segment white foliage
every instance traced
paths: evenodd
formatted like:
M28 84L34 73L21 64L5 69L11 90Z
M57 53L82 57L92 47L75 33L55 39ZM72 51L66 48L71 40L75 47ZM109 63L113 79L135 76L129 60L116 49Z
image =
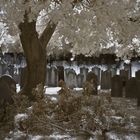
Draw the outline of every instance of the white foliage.
M49 45L54 47L59 46L63 46L63 40L68 40L66 41L73 44L73 51L74 55L82 53L88 56L93 55L99 55L99 53L116 53L117 56L126 58L126 55L132 56L131 50L135 49L139 54L140 52L139 45L133 41L136 36L139 41L140 33L140 27L139 29L140 21L139 19L140 15L140 0L122 0L118 1L114 0L91 0L87 2L86 0L82 2L77 3L73 8L72 4L73 0L63 0L62 2L53 0L29 0L28 2L24 2L24 0L1 0L0 5L0 20L5 23L10 30L12 29L15 34L19 33L18 28L18 24L23 22L25 11L29 12L28 13L30 23L33 20L37 21L36 27L39 34L41 34L46 27L47 22L51 19L55 23L59 23L57 27L56 31L51 40Z

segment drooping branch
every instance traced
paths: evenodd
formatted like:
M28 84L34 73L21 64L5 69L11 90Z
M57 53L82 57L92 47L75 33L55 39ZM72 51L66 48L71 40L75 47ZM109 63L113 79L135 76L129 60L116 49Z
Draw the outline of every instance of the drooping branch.
M47 48L46 47L52 36L56 28L57 24L56 24L51 21L49 21L45 29L39 39L41 43L43 48Z

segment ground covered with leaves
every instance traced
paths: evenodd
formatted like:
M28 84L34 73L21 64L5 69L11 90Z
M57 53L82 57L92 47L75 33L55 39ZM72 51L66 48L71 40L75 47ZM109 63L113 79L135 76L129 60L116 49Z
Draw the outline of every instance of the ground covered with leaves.
M82 92L76 92L65 87L60 90L57 97L53 98L49 97L44 94L44 89L40 84L33 92L36 98L36 101L31 103L28 100L27 96L22 96L16 95L15 100L14 111L9 114L14 114L10 118L14 117L14 121L9 124L3 126L10 126L6 133L2 132L2 127L0 130L1 134L5 134L3 139L10 140L49 140L61 139L86 140L90 139L97 140L110 140L112 139L117 140L128 139L136 140L140 139L140 109L136 107L136 101L123 98L112 98L109 91L102 91L97 95L82 94Z

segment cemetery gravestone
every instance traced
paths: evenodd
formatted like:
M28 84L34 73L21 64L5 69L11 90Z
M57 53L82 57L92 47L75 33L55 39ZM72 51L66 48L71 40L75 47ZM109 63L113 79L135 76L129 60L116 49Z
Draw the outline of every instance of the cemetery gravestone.
M46 67L46 85L49 86L50 80L51 79L50 74L50 68Z
M55 67L51 67L50 70L51 75L50 73L51 78L50 76L51 80L51 85L52 87L56 87L58 84L58 75L57 68Z
M120 70L120 76L122 77L123 83L124 88L129 77L129 71L127 70Z
M111 68L111 75L112 77L116 75L117 71L115 68Z
M127 71L128 71L128 78L131 78L131 72L132 74L131 68L131 64L124 64L124 70Z
M73 89L74 88L77 86L77 80L76 76L77 78L75 71L72 69L71 68L67 74L67 79L66 84L68 87Z
M87 75L86 81L84 86L84 89L88 90L86 92L90 92L90 93L87 93L87 94L89 94L89 95L97 95L97 86L99 85L97 83L98 83L97 81L99 81L97 80L97 76L94 74L94 72L91 71L91 72L90 72ZM86 93L85 94L86 94Z
M63 66L59 66L57 67L58 73L58 81L63 80L64 82L64 67Z
M83 77L83 82L87 81L86 80L87 74L88 72L88 68L84 67L83 67L81 68L80 69L80 74L83 74L84 78Z
M101 75L101 89L110 89L111 87L111 71L107 71L109 70L103 72L102 70Z
M137 88L137 82L136 78L132 77L134 78L131 78L126 82L125 95L126 98L137 98L138 91Z
M116 76L112 77L111 82L111 93L112 97L122 97L123 95L123 83L122 78L118 75L114 75Z
M92 70L97 77L98 81L98 86L100 83L100 79L101 75L100 71L101 72L100 68L96 67L95 67L93 68L92 69Z
M80 88L82 88L83 84L83 80L84 76L82 74L78 74L77 77L77 86Z

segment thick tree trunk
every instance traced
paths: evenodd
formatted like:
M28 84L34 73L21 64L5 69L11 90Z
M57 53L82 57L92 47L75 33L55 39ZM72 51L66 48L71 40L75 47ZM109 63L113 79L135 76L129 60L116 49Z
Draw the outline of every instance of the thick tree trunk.
M22 93L26 95L31 99L33 99L34 98L32 94L32 89L36 87L38 84L42 84L44 87L46 76L46 47L51 37L54 32L57 25L50 22L46 25L46 28L39 39L38 34L36 30L36 21L28 22L28 13L26 12L25 11L24 22L19 24L19 28L21 32L20 37L21 42L24 52L26 59L27 64L26 73L25 83L21 92Z
M41 83L44 85L45 81L46 70L46 54L45 47L43 47L39 40L38 35L36 31L36 22L24 22L19 25L20 31L21 29L21 33L20 37L22 45L26 59L27 65L27 71L26 69L27 75L26 80L23 89L20 91L23 93L27 95L29 96L27 97L33 98L32 94L32 89L36 87L37 85Z

